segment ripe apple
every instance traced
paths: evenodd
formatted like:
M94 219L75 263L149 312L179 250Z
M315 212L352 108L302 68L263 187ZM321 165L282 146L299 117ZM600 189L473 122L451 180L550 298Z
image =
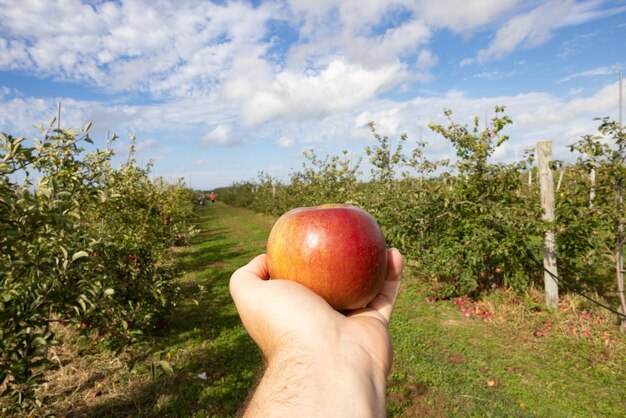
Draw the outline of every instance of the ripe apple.
M298 208L285 213L277 220L270 233L267 245L267 261L270 278L277 280L290 280L300 283L320 295L336 310L354 309L364 307L377 295L384 283L387 271L387 251L385 239L379 226L372 216L362 209L350 205L329 204L321 206Z

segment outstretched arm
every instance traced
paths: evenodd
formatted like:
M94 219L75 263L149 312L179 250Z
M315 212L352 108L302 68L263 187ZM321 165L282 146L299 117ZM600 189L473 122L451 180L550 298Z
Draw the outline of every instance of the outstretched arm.
M263 353L267 368L245 412L246 417L306 417L310 416L341 417L377 417L385 415L386 378L391 366L392 354L388 325L400 285L400 278L403 264L400 252L389 249L387 279L380 293L366 308L342 314L336 311L320 297L302 285L286 280L269 280L265 255L258 256L233 274L230 284L230 290L244 325Z

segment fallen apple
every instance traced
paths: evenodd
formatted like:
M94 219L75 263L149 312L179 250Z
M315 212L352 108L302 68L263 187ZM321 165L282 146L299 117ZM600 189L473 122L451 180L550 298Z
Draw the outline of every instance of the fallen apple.
M267 248L267 261L270 278L274 280L291 280L302 284L321 296L336 310L363 308L377 295L384 283L387 271L387 251L385 239L379 226L372 216L362 209L351 205L329 204L319 206L293 209L280 217L273 226L268 239Z

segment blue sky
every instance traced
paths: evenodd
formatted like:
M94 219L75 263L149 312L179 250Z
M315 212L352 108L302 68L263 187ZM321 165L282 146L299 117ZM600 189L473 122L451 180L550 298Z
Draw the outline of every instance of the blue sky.
M60 100L64 126L83 126L90 121L96 146L103 148L107 131L117 133L120 161L125 156L131 133L137 136L138 161L154 161L154 174L171 179L182 177L194 188L210 189L253 178L261 171L283 180L303 164L302 150L313 148L319 156L349 151L351 155L362 155L364 147L373 141L366 124L374 120L382 133L395 138L406 131L410 140L427 139L427 157L434 159L454 156L448 144L427 129L428 122L444 122L443 109L453 109L455 121L469 123L474 116L492 116L494 105L505 105L514 123L507 131L511 138L495 155L496 161L509 162L540 140L553 139L556 158L572 159L565 146L596 129L595 117L618 118L618 73L626 65L626 0L399 0L167 1L0 0L0 131L17 136L37 136L33 126L53 117Z

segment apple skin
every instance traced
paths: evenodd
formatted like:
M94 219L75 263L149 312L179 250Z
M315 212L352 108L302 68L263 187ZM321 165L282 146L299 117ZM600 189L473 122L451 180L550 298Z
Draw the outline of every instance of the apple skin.
M307 287L322 297L336 310L347 310L365 307L379 292L386 278L387 268L387 247L382 231L374 218L365 211L357 207L349 205L329 204L321 206L298 208L285 213L276 221L269 235L267 246L267 262L270 278L276 280L292 280Z

